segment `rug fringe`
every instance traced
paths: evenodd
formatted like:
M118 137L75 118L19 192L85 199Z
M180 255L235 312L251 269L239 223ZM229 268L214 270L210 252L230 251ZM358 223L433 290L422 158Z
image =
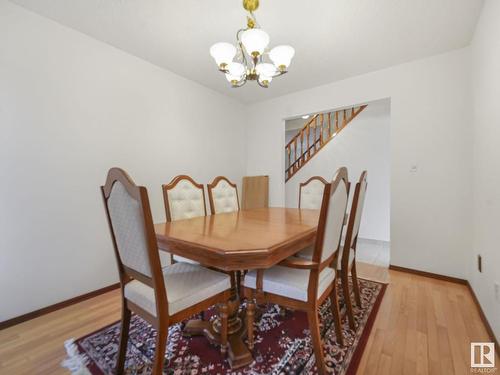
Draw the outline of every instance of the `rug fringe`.
M67 354L67 358L62 361L61 366L68 369L72 375L91 375L90 371L88 370L87 365L89 362L88 357L79 353L78 348L74 342L75 341L72 337L71 339L65 341L64 345Z

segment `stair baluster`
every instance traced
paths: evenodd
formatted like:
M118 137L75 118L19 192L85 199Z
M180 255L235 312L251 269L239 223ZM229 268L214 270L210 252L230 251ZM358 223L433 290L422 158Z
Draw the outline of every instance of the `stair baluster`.
M339 110L326 113L327 120L324 113L317 114L311 117L306 123L288 143L285 147L286 159L288 162L285 173L285 180L287 181L299 170L314 156L332 139L352 121L367 105ZM339 120L339 112L343 118ZM333 124L332 121L332 114L333 116Z

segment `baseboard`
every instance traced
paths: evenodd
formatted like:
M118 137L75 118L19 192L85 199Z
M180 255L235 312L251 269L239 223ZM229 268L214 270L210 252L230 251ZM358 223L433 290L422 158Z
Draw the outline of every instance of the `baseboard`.
M465 285L468 283L467 280L462 279L449 276L442 275L414 269L393 265L391 265L393 264L389 265L389 269L392 270L409 273L441 280L451 282Z
M467 280L466 284L479 311L481 319L486 329L491 341L495 343L496 349L497 351L500 348L499 343L488 321L473 289L469 282Z
M120 288L120 283L116 283L105 287L70 299L27 313L20 316L9 319L0 323L0 331L7 328L52 312L89 299L105 293Z
M357 241L358 241L358 243L362 242L363 243L375 244L377 245L390 246L390 241L379 240L377 239L363 238L359 237Z

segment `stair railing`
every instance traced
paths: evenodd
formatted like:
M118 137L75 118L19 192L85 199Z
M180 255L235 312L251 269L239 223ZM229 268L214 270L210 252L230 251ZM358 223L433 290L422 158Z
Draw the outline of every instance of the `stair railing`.
M339 134L366 106L366 105L356 107L352 107L345 109L324 113L314 114L287 144L285 147L286 166L285 173L285 180L287 181L310 160L331 140Z

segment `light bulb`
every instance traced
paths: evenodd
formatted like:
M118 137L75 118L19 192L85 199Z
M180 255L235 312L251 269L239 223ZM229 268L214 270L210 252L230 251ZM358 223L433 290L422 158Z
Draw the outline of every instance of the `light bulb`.
M260 29L248 29L242 33L241 37L241 41L245 48L248 54L252 55L253 57L257 57L262 54L269 43L269 35L264 31Z
M236 54L236 49L233 45L229 43L221 42L222 43L217 43L213 45L210 49L210 54L215 60L217 64L221 69L225 69L226 66L231 63L233 59Z
M270 58L280 71L286 71L286 70L290 64L295 52L294 48L290 46L286 45L281 45L276 47L275 47L270 51L269 56Z

